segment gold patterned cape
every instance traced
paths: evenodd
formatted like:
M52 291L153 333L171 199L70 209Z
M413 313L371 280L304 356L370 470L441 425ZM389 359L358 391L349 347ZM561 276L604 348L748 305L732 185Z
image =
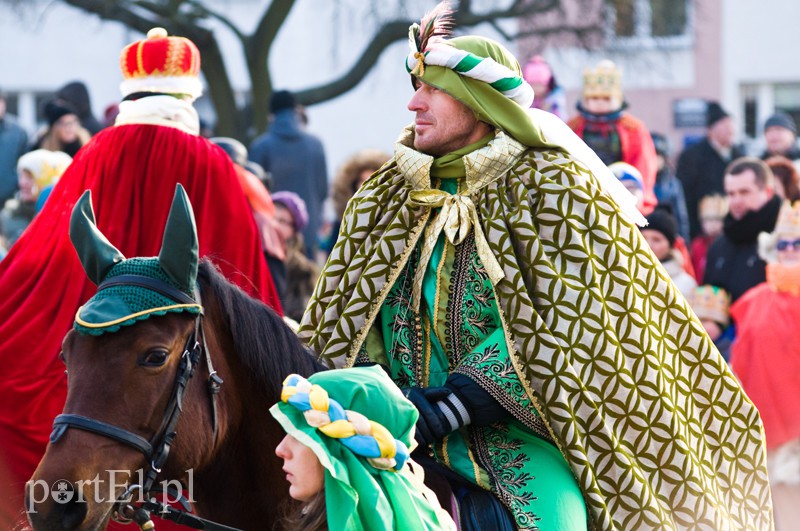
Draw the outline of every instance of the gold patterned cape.
M518 375L581 486L595 528L606 530L662 529L765 530L773 528L762 425L759 415L685 301L649 249L638 229L621 215L614 202L602 192L595 177L560 149L529 149L500 131L489 145L464 157L467 183L486 239L505 276L494 286L508 344ZM348 206L337 243L323 271L301 326L300 337L333 366L351 366L388 292L423 234L432 210L409 201L410 191L429 189L432 158L411 149L413 134L408 128L398 142L395 157L362 187Z

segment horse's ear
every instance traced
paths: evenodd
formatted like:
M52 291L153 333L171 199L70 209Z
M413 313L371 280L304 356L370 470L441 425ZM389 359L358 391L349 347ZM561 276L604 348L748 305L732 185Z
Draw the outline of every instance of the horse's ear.
M161 250L159 254L159 265L168 275L184 292L193 293L198 270L198 240L194 215L189 199L182 185L178 184L165 228Z
M96 226L90 190L86 190L74 207L71 217L69 233L70 238L85 271L92 282L98 285L103 281L110 270L115 264L125 259L121 252L114 247Z

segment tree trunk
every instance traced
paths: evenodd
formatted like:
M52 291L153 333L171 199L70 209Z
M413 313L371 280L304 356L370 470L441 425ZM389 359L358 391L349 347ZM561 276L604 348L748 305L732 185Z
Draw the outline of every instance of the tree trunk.
M243 122L242 116L237 107L234 92L227 73L224 60L216 40L212 38L202 43L197 43L201 54L202 62L202 70L208 87L208 91L217 115L217 121L214 127L215 136L225 136L237 138L242 137L246 127Z

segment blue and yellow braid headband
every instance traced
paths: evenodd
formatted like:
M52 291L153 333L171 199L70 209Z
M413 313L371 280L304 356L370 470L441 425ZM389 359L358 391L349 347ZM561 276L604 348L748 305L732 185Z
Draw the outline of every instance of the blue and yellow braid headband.
M307 423L329 437L337 439L355 454L365 458L373 467L383 470L398 470L402 468L409 457L409 450L403 442L394 438L392 434L381 424L371 421L360 413L350 410L346 410L335 400L329 397L325 389L296 374L291 374L284 380L281 396L282 402L292 405L303 413Z

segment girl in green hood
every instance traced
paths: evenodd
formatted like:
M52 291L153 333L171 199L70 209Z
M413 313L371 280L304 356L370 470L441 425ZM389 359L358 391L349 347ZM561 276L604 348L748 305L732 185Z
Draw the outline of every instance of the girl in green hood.
M417 410L379 366L319 372L306 379L294 374L285 378L281 401L269 411L288 433L276 449L276 454L284 460L284 467L290 486L290 496L301 502L296 515L287 515L285 528L381 531L386 530L425 530L456 529L453 521L439 505L434 494L422 484L421 469L410 470L409 452L414 445L414 429L418 416Z

